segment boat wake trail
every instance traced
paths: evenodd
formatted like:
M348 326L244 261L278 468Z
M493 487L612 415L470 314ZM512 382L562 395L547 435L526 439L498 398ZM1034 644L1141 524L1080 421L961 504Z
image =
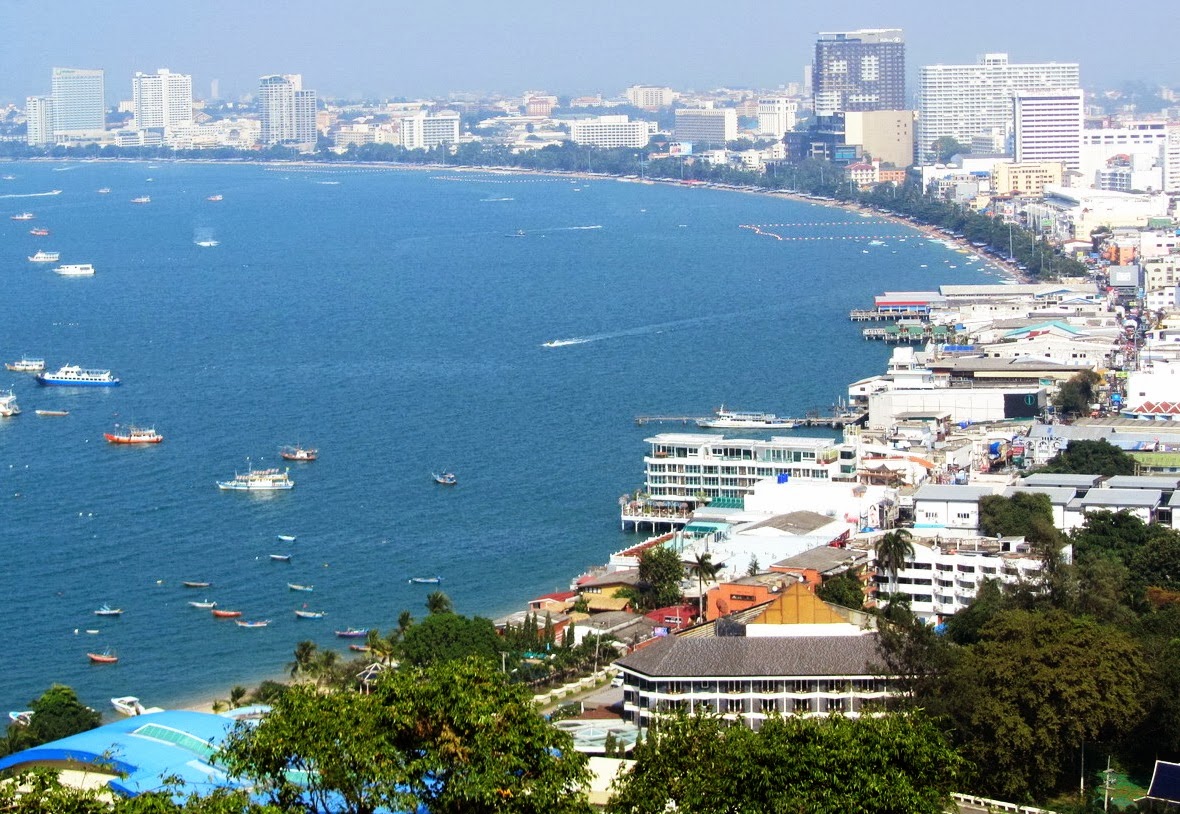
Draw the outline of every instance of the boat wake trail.
M712 315L654 324L616 331L571 338L554 340L542 343L541 347L553 348L597 342L615 339L681 330L713 322L745 316L752 312L738 312L734 313Z
M514 201L514 197L492 197L483 199L479 202L499 202Z
M31 193L17 193L0 195L0 199L24 198L35 197L45 197L54 196L60 194L62 190L52 190L47 192Z

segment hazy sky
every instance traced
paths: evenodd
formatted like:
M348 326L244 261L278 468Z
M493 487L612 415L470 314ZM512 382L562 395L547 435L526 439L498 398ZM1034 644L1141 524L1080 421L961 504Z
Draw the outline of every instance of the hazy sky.
M323 97L417 97L457 90L617 94L630 83L664 84L688 90L728 86L772 88L802 78L802 66L811 60L815 32L876 27L903 27L911 80L920 64L973 62L983 52L1007 51L1014 62L1077 61L1086 87L1109 87L1134 78L1180 86L1180 57L1174 41L1180 26L1179 0L1144 0L1118 8L1097 0L990 0L968 4L951 0L845 0L829 4L792 0L586 0L424 0L0 0L0 100L22 101L26 95L48 93L52 66L106 69L108 98L130 98L130 75L163 67L193 75L195 96L205 97L214 78L225 98L255 91L259 75L296 72Z

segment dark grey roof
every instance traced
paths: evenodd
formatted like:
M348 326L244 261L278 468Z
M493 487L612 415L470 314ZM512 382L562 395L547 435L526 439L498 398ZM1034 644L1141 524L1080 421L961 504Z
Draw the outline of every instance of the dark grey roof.
M619 660L617 664L624 669L653 678L742 677L844 676L877 675L882 671L876 633L856 636L742 637L696 638L671 637L643 648Z
M1107 488L1128 489L1175 490L1180 482L1180 477L1171 475L1169 476L1112 476L1104 482L1103 486Z
M800 510L774 516L766 520L757 522L741 530L746 531L766 527L773 528L797 535L806 535L835 521L836 518L805 510Z
M1162 501L1162 496L1160 490L1138 489L1112 489L1100 488L1089 490L1085 496L1080 499L1080 505L1085 506L1142 507L1154 508L1160 505Z
M1026 478L1021 479L1017 483L1024 486L1071 487L1082 489L1087 489L1096 485L1101 479L1102 475L1034 473Z
M1076 497L1077 489L1072 487L1061 487L1026 485L1016 485L1006 489L1003 495L1010 498L1017 493L1025 493L1044 494L1049 497L1051 504L1067 504Z
M830 570L849 567L849 559L859 562L867 559L867 552L829 546L820 546L772 564L776 568L814 569L820 573L824 573Z

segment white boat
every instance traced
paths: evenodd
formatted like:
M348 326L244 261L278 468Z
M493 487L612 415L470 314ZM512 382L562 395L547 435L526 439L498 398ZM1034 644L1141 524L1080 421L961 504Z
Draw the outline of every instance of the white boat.
M196 241L195 245L202 247L215 247L220 245L218 240L207 239L205 240Z
M715 413L713 418L703 418L696 421L697 426L704 428L748 429L793 429L798 425L789 419L777 417L775 414L769 413L730 411L722 405Z
M84 264L63 264L55 269L55 273L65 276L92 276L96 273L92 264L86 263Z
M189 601L188 605L195 608L202 609L214 609L217 605L216 601L201 600L203 601Z
M214 202L223 201L223 195L219 194L215 194L213 195L207 196L206 200Z
M138 196L140 197L133 198L130 202L137 204L146 204L151 202L150 196Z
M36 358L31 358L26 356L13 363L5 363L6 370L17 372L39 372L45 370L45 363L44 359Z
M296 540L296 536L292 535L287 535L281 534L277 535L277 539L281 541L288 542L293 542Z
M18 221L26 221L34 219L35 215L30 212L24 212L11 216L11 220Z
M58 262L60 257L60 252L50 252L39 250L33 255L28 257L28 262Z
M21 411L20 407L16 402L16 396L12 390L0 391L0 417L9 417L19 415Z
M66 365L52 373L44 372L36 374L36 379L39 384L49 386L53 385L62 386L95 386L110 387L120 385L120 380L112 375L111 370L97 369L84 369L77 365Z
M112 705L117 712L130 717L142 714L146 712L146 708L142 705L137 697L129 696L110 698Z
M255 470L251 468L245 473L236 473L232 480L217 481L218 489L237 491L268 491L291 490L295 484L289 477L289 470L280 470L276 468Z

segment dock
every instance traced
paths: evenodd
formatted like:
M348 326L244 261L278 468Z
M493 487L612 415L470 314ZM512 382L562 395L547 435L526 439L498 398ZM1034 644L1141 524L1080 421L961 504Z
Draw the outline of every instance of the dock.
M913 311L901 311L893 310L885 311L873 309L854 309L849 312L849 319L854 322L873 321L890 321L911 318L918 318L926 315L925 313Z
M810 414L800 417L783 417L783 420L792 422L798 427L824 427L840 429L846 426L860 425L867 421L868 411L845 411L830 415ZM637 426L661 423L677 423L696 426L698 422L712 417L700 416L662 415L642 415L634 417ZM768 430L746 430L743 432L765 432ZM733 433L740 433L744 430L734 430ZM780 428L773 431L785 431Z

